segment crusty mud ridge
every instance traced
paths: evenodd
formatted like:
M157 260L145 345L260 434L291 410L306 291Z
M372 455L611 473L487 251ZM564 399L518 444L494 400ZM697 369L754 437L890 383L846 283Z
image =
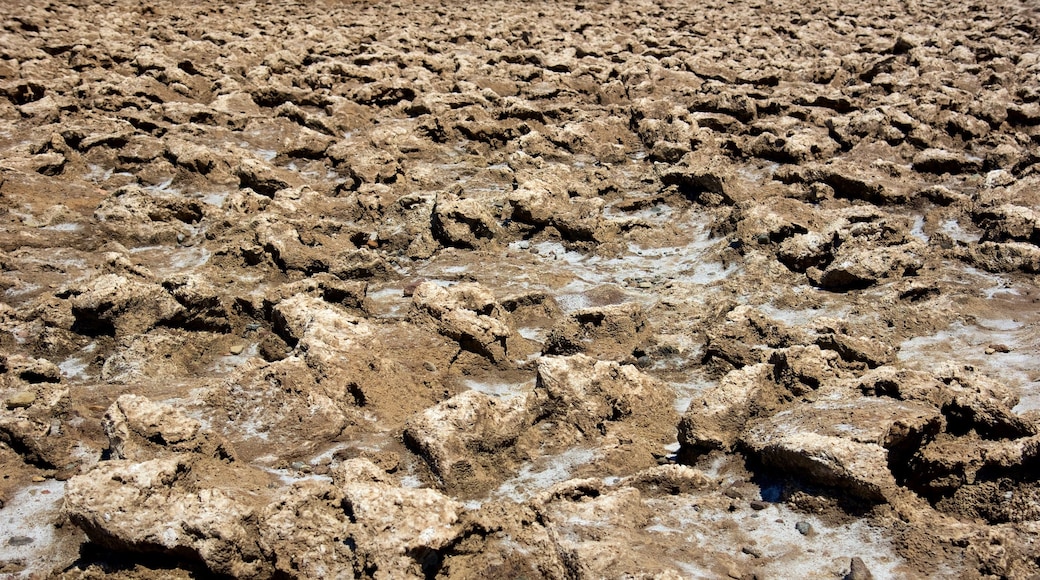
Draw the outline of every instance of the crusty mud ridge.
M1036 2L752 0L598 2L11 0L0 3L0 576L14 578L736 579L1037 578L1040 574L1040 18Z

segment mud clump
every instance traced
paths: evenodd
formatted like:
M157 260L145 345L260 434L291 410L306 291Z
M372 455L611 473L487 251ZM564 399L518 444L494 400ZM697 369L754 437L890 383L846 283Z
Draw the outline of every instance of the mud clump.
M762 8L747 2L512 5L507 3L299 4L47 3L25 0L0 9L0 576L315 578L631 577L1024 578L1040 576L1035 547L1040 529L1040 314L1039 64L1036 8L1023 1L995 6L879 0L856 6L784 1Z

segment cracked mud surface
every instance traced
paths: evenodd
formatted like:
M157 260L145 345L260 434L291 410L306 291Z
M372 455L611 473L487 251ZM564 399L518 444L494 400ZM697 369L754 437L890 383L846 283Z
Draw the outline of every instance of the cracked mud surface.
M0 8L0 577L123 578L209 577L508 578L1028 578L1040 576L1040 314L1040 50L1040 14L1030 2L838 2L416 3L41 2L17 0Z

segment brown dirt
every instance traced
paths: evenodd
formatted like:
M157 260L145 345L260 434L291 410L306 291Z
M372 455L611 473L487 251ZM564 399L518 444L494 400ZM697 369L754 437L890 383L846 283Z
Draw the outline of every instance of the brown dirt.
M1031 2L834 1L561 3L156 2L16 2L0 5L0 514L0 577L155 578L204 576L393 578L550 577L852 577L867 568L874 577L1040 578L1040 412L1040 51L1040 13Z

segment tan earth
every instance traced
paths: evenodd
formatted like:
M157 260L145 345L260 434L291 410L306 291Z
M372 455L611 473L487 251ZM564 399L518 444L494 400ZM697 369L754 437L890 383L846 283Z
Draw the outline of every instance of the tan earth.
M145 0L7 0L0 10L0 578L830 578L1040 578L1040 10L1035 2L758 0L687 2L245 2Z

